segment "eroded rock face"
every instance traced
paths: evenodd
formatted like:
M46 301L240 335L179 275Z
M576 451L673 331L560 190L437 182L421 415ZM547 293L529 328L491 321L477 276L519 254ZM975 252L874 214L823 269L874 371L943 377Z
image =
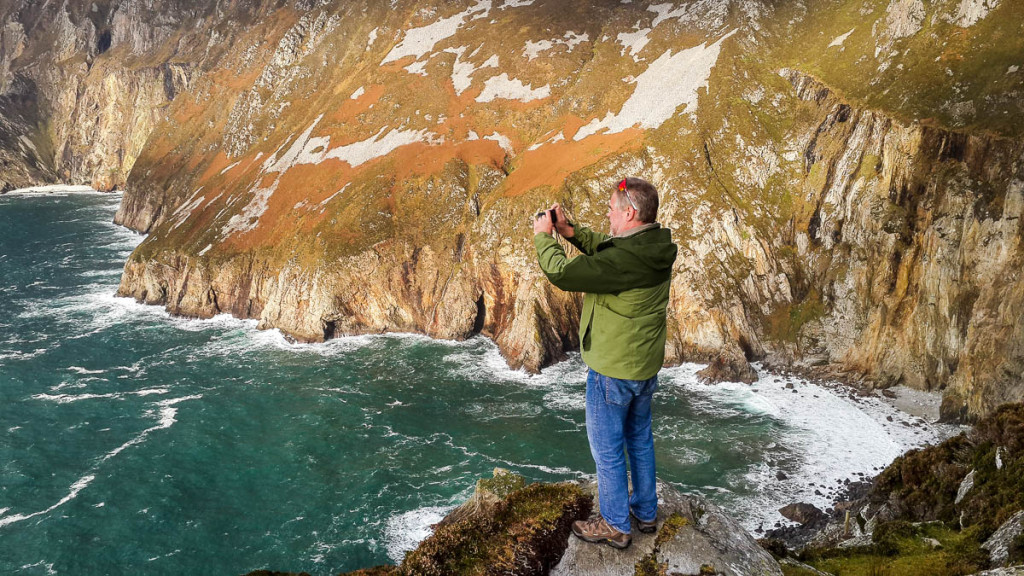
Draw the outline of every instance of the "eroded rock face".
M17 0L0 7L0 120L4 132L13 126L12 139L0 141L3 153L24 150L16 141L32 142L34 147L0 166L0 179L24 185L59 182L90 185L99 190L124 189L129 173L150 136L163 119L168 105L176 96L190 89L192 81L208 61L216 58L231 44L233 23L245 25L253 15L267 14L259 5L221 9L210 3L181 0L99 0L85 3L44 3Z

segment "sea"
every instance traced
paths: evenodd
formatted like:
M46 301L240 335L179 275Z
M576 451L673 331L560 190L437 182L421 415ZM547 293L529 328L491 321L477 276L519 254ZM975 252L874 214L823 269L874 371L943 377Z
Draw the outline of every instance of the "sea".
M504 467L535 483L594 479L584 420L585 367L577 355L536 375L509 369L495 345L484 337L448 342L409 334L343 337L320 344L293 344L276 330L257 330L255 321L222 315L208 320L183 319L116 294L124 263L144 237L112 223L121 195L55 188L0 195L0 574L242 574L259 569L329 574L400 561L446 513L472 494L476 481ZM654 431L659 478L678 489L703 495L722 506L752 532L785 522L776 509L797 500L827 507L844 482L872 475L908 449L941 440L956 430L901 413L880 398L854 396L845 387L761 371L757 383L700 384L698 364L663 369L655 399Z

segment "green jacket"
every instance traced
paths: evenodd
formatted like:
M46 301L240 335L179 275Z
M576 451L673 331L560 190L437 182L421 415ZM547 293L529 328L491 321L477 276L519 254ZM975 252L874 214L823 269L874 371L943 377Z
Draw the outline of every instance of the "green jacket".
M565 291L585 292L579 330L582 359L589 367L600 374L618 379L645 380L656 375L663 363L667 333L666 312L669 296L671 272L677 253L677 246L672 242L670 230L654 224L621 237L613 237L582 227L575 227L574 237L566 239L581 251L581 255L568 259L563 249L550 234L536 233L534 240L540 266L552 284Z

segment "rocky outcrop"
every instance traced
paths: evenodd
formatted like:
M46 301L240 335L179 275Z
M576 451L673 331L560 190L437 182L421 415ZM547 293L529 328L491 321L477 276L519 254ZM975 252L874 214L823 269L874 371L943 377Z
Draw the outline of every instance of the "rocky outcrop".
M561 561L549 574L557 576L611 576L673 574L715 574L734 576L779 575L783 572L777 562L733 519L716 506L698 496L684 494L665 484L659 483L658 531L652 535L634 532L631 546L623 552L587 543L575 538L570 539Z
M526 484L521 477L496 468L494 478L480 480L471 499L453 511L435 527L433 534L407 555L399 566L382 566L350 572L348 576L365 575L454 576L469 574L655 576L659 574L680 574L736 576L782 575L779 564L753 540L738 523L714 505L700 497L683 494L663 483L659 483L658 530L651 534L634 533L632 545L623 551L584 542L570 534L571 522L589 516L596 491L594 484ZM285 574L260 571L249 575Z
M1022 534L1024 536L1024 510L1022 510L1009 519L992 534L981 546L990 553L993 565L999 567L1005 567L1012 563L1015 564L1024 562L1024 547L1020 546Z
M911 451L897 459L878 476L865 494L853 489L847 499L836 503L828 516L808 529L792 527L769 531L765 546L779 557L795 554L799 560L822 567L820 563L841 557L849 559L849 565L894 565L912 554L920 564L941 560L949 573L971 573L986 567L1005 566L1022 563L1021 530L1024 518L1024 500L1021 489L1021 450L1024 439L1024 404L1003 405L978 422L974 428L939 445ZM847 571L847 567L833 562L829 570ZM970 477L973 484L969 489L963 489L965 477ZM796 574L811 574L814 568L809 568ZM922 553L923 545L931 552Z

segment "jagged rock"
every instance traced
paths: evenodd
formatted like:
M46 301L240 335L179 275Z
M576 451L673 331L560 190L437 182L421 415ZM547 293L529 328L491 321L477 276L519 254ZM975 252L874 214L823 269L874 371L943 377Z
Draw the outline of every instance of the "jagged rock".
M779 509L779 513L786 518L802 525L812 524L820 520L824 517L824 513L814 505L806 503L792 503Z
M1024 510L1016 513L994 532L991 537L983 543L982 547L990 552L992 563L996 566L1005 567L1011 559L1011 549L1024 532ZM1022 561L1024 558L1016 557L1015 561Z
M696 372L702 383L737 382L752 383L758 380L757 371L743 358L728 357L724 355L719 355L705 368Z
M790 566L799 569L803 573L809 573L815 576L834 576L832 574L818 570L811 566L798 561L792 558L785 557L779 561L781 565Z
M664 573L697 574L720 574L733 576L782 575L781 569L776 561L735 521L714 505L697 496L683 494L659 481L658 533L645 535L634 530L632 545L626 550L615 550L607 546L590 544L572 537L560 563L551 570L551 576L625 576L656 574L659 566L664 566Z
M575 484L525 484L522 478L499 469L495 471L495 478L478 482L477 491L485 494L476 496L436 526L434 533L407 555L395 572L411 576L455 576L461 574L497 573L541 576L558 562L570 536L570 526L573 521L587 517L592 509L591 498ZM502 493L506 495L495 502L494 497ZM387 573L387 567L380 567L382 573Z
M1024 566L1014 566L982 571L971 576L1024 576Z
M959 505L964 498L970 491L974 485L975 470L972 469L964 478L957 490L956 497L954 501L954 505Z
M514 491L525 487L525 479L521 476L501 468L494 468L492 479L484 478L479 479L473 494L470 499L447 514L434 528L435 529L462 521L468 521L474 518L479 518L493 512L494 508Z

